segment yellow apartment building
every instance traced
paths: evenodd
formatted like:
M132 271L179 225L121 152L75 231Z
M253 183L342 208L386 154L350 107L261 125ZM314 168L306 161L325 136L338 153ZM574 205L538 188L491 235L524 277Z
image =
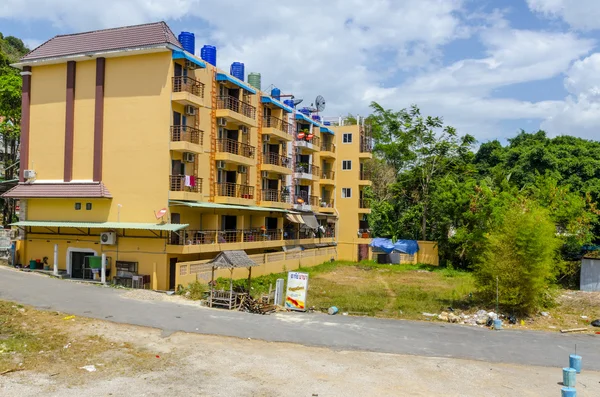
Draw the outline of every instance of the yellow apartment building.
M362 198L362 189L370 183L362 171L362 162L370 156L370 139L363 125L347 126L327 122L309 109L299 109L276 89L266 94L258 84L244 81L244 71L221 71L216 66L216 49L206 46L198 58L187 34L185 47L164 22L58 36L50 39L13 65L21 70L23 85L20 169L20 183L3 197L20 200L20 220L13 225L21 230L20 263L44 259L72 278L91 278L90 259L105 255L110 267L109 279L121 280L136 274L152 289L167 290L194 279L201 270L196 264L210 260L223 250L245 250L260 266L253 275L318 264L333 258L356 260L369 254L364 245L369 243L366 218L368 204Z

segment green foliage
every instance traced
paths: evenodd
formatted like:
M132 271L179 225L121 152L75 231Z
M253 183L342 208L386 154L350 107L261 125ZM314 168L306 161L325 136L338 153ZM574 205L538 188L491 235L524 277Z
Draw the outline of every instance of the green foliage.
M558 269L557 253L562 241L556 237L555 228L548 211L531 202L513 205L505 214L502 224L486 237L486 244L475 272L476 280L481 292L490 303L496 299L497 279L499 287L499 301L506 308L526 313L530 313L546 305L552 284Z
M189 284L186 287L178 286L177 293L178 295L182 295L189 299L194 300L199 300L204 299L205 294L208 290L208 285L197 280Z

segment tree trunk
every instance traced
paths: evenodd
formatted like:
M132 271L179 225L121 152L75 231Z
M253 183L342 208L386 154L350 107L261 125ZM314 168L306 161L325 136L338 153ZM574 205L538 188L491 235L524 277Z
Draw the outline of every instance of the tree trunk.
M422 227L422 240L425 241L427 240L426 235L427 214L428 209L427 202L425 202L423 207L422 224L421 229Z

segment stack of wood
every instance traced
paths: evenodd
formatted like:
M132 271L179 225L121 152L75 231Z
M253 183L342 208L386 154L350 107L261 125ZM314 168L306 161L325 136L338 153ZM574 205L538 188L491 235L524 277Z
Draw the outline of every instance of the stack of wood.
M239 309L241 311L257 314L265 314L277 311L276 310L276 306L266 303L257 301L248 295L244 295L240 304Z

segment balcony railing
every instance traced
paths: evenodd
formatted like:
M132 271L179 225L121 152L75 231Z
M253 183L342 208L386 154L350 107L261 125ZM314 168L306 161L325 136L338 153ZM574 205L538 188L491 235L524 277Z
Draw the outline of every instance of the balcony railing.
M321 151L335 152L335 145L331 142L326 142L324 141L321 145Z
M370 208L370 200L366 199L359 199L359 208L367 209Z
M300 138L296 137L296 141L300 142L304 142L309 143L313 145L318 148L320 148L320 143L321 141L319 137L315 136L314 136L310 139L309 139L305 136L304 138Z
M283 236L282 231L278 229L268 230L247 229L245 230L183 230L171 233L170 242L171 245L204 245L217 244L261 241L271 241L282 240Z
M190 126L176 125L171 127L171 142L177 142L184 141L196 144L203 145L203 131Z
M367 171L363 170L361 170L360 173L360 180L371 180L371 173Z
M247 117L252 119L256 119L256 108L248 103L231 96L217 96L217 109L224 109L231 110L237 113L239 113Z
M293 135L293 129L291 124L283 120L273 116L263 116L263 128L274 128L287 134Z
M284 240L312 239L317 238L331 238L335 237L335 232L334 228L326 227L324 232L318 231L314 234L312 230L306 229L300 229L302 230L294 229L288 229L284 230L283 235Z
M217 152L223 152L230 153L243 156L249 158L255 158L255 147L249 145L232 139L217 139Z
M298 173L302 173L311 174L315 176L320 177L320 167L310 164L302 163L298 163L295 168L295 172Z
M373 142L372 138L367 136L361 135L360 138L360 152L363 153L368 153L372 152L373 146Z
M319 203L319 207L322 208L334 208L334 200L330 199L324 199L326 200L321 200Z
M186 91L190 93L199 97L204 98L204 84L192 78L185 76L177 76L172 79L173 88L173 92L182 92Z
M275 189L266 189L262 191L261 196L262 201L266 201L284 203L291 203L291 193Z
M263 164L268 164L275 165L287 168L291 168L292 163L290 158L288 157L277 154L277 153L268 152L263 154Z
M239 198L250 199L254 199L254 186L245 185L230 183L216 183L216 195L219 196Z
M325 179L329 179L333 180L335 177L335 172L330 170L324 170L322 173L321 178Z
M195 176L185 175L170 175L170 191L179 192L189 192L202 193L202 179Z

